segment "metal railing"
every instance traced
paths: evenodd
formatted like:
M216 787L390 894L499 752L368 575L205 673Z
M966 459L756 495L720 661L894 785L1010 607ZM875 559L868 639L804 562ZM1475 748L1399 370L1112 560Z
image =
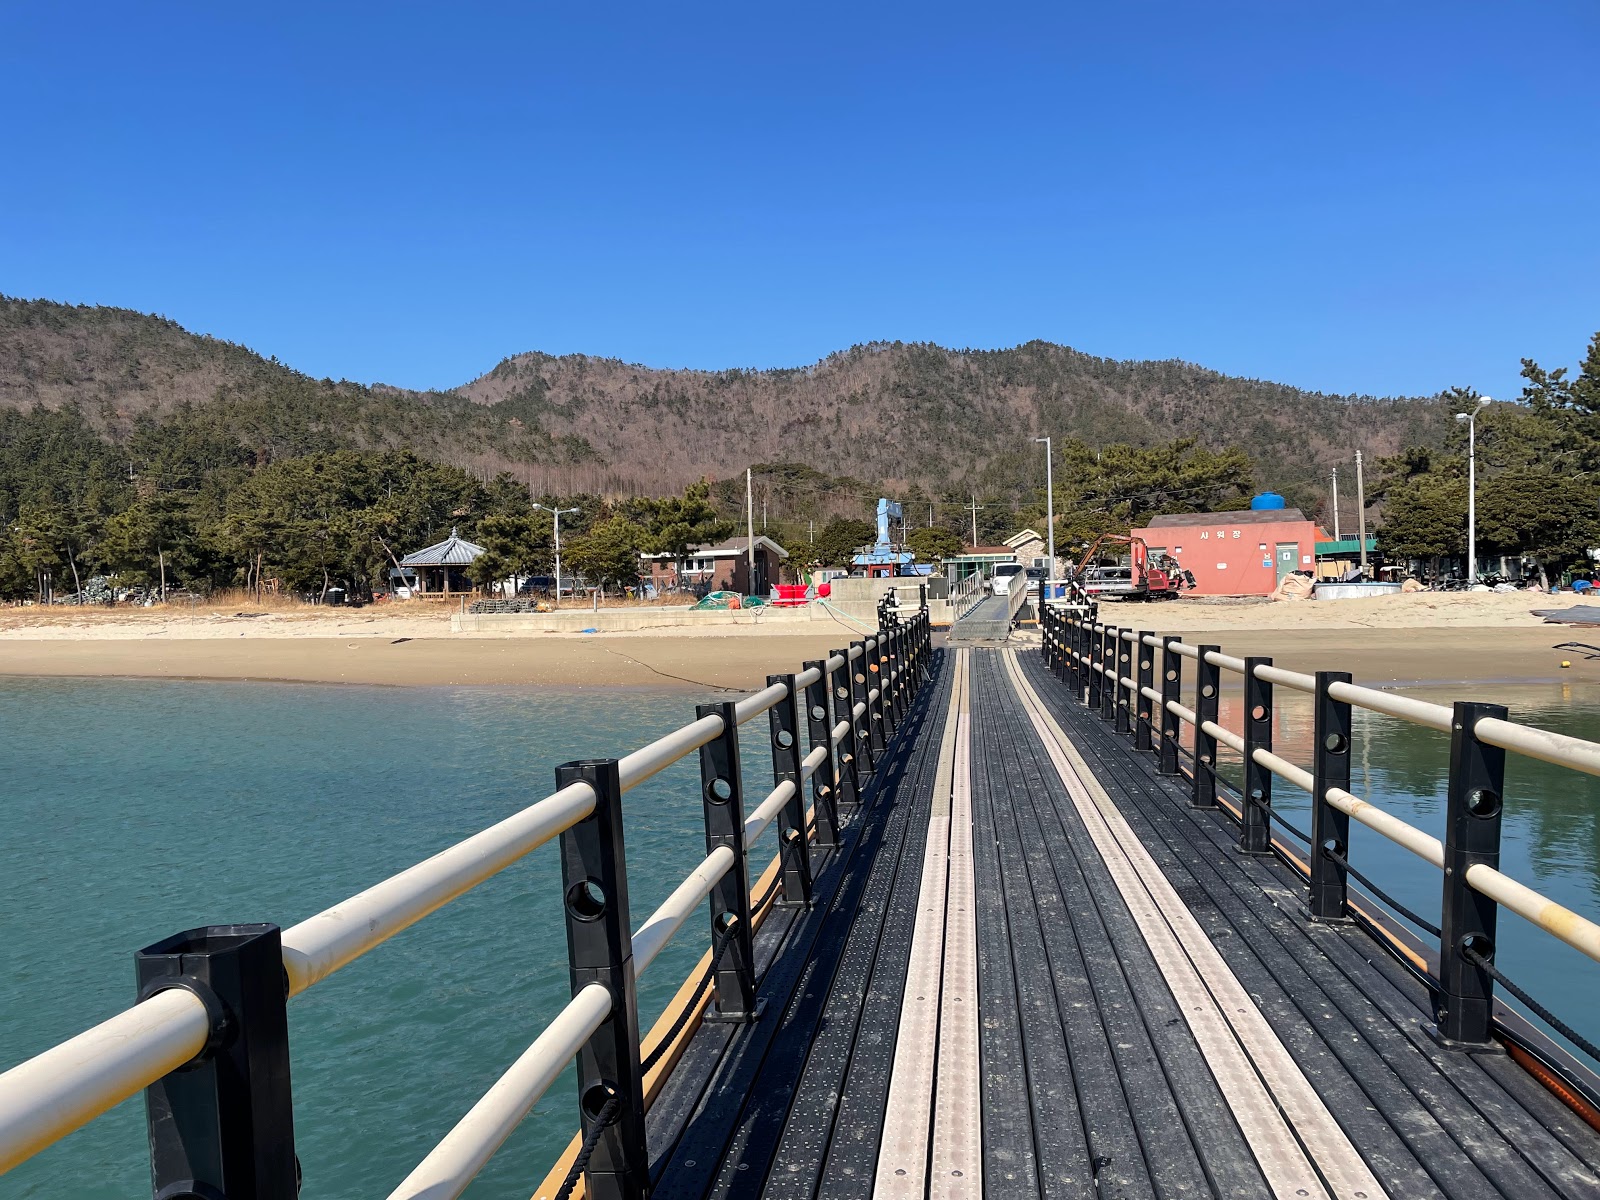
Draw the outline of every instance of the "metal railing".
M713 1002L724 1019L753 1020L756 985L747 849L771 824L779 825L780 905L804 905L811 895L812 848L838 847L841 812L854 806L930 668L931 632L925 609L905 622L892 615L880 630L740 700L699 706L696 720L621 758L571 762L556 768L556 791L512 816L284 931L271 924L214 926L185 931L138 952L138 1002L120 1014L0 1074L0 1174L10 1169L144 1089L155 1195L252 1195L264 1200L293 1200L299 1190L289 1083L287 1002L543 845L559 839L572 998L502 1076L390 1195L391 1200L444 1200L458 1196L575 1057L578 1061L580 1122L593 1147L585 1170L589 1195L602 1200L646 1195L648 1175L636 982L704 901L710 901ZM630 928L621 800L630 789L698 750L708 854L640 927ZM775 785L748 815L744 811L740 727L765 713ZM802 723L809 731L810 751L800 753Z
M951 587L948 598L953 620L958 620L979 603L984 595L982 571L975 571Z
M1304 674L1275 667L1270 658L1225 656L1218 648L1103 624L1091 605L1086 612L1047 609L1041 622L1045 666L1078 698L1156 757L1158 773L1179 777L1182 728L1190 729L1188 784L1193 808L1217 808L1218 744L1239 754L1244 774L1235 819L1242 853L1278 855L1306 877L1308 914L1317 922L1366 917L1350 904L1349 877L1416 927L1440 939L1437 973L1429 977L1437 995L1438 1032L1447 1043L1476 1047L1491 1041L1495 1027L1494 985L1498 981L1572 1043L1597 1060L1596 1048L1516 987L1494 966L1497 911L1505 907L1592 960L1600 961L1600 926L1501 872L1499 861L1507 751L1590 775L1600 775L1600 744L1512 722L1504 706L1463 701L1447 706L1357 685L1346 672ZM1353 707L1443 732L1451 738L1444 837L1437 837L1350 792ZM1444 872L1438 926L1394 901L1348 862L1350 822L1355 821ZM1313 705L1313 762L1309 770L1273 752L1272 717L1275 687L1308 695ZM1272 807L1273 780L1283 780L1311 795L1311 831L1294 830ZM1237 678L1243 704L1243 730L1228 730L1217 720L1224 673ZM1308 843L1304 862L1271 836L1274 821ZM1193 709L1180 702L1186 662L1195 671Z

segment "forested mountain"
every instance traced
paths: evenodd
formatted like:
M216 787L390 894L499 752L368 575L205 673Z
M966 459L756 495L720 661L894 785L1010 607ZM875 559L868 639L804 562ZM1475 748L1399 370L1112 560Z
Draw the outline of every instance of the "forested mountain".
M925 344L872 344L841 351L809 367L774 370L659 370L588 356L517 355L451 392L428 392L311 378L237 345L189 333L171 321L126 310L0 298L0 408L74 407L138 471L157 427L255 467L314 451L407 449L487 478L503 471L544 493L668 494L701 477L725 478L752 462L804 462L893 496L916 486L939 496L973 491L1016 499L1038 487L1038 451L1027 439L1042 432L1096 446L1113 442L1152 447L1188 434L1212 449L1239 448L1255 463L1257 481L1313 508L1328 464L1346 459L1357 445L1375 456L1443 440L1450 413L1436 400L1330 396L1217 373L1183 362L1119 362L1040 341L1001 351L952 350Z

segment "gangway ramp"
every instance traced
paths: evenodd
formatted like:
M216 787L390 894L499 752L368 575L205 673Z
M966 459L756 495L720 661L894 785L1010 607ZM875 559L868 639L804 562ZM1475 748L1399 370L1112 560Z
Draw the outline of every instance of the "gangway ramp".
M1012 594L986 596L953 622L950 633L951 640L958 642L1003 642L1008 639L1018 612L1027 600L1026 590L1019 583Z

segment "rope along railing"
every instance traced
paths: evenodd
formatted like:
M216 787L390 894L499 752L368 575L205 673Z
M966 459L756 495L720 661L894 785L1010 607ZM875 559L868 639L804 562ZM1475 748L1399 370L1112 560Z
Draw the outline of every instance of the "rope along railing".
M290 1090L287 1002L549 842L559 842L572 997L527 1049L389 1196L433 1200L459 1196L539 1099L576 1058L587 1194L600 1200L648 1193L642 1081L708 1002L728 1021L751 1022L756 1014L753 924L768 905L804 905L810 898L813 850L837 846L839 823L862 801L863 789L931 668L931 632L925 607L906 620L892 602L878 631L739 700L699 706L694 721L621 758L577 761L556 768L556 790L525 809L285 931L271 924L213 926L184 931L137 952L137 1003L120 1014L0 1074L0 1174L16 1166L140 1091L145 1091L153 1195L255 1196L261 1200L293 1200L299 1189ZM636 930L630 923L621 798L639 784L698 751L707 855ZM686 1011L643 1058L638 1029L636 983L704 901L710 903L711 965ZM775 785L746 817L743 790L753 767L741 763L741 728L765 713ZM752 898L747 863L748 848L773 823L779 829L779 873L771 891ZM811 746L801 754L802 718Z
M1600 926L1499 871L1507 752L1592 775L1600 775L1600 744L1512 722L1502 706L1465 701L1446 706L1360 686L1341 672L1298 673L1275 667L1269 658L1224 656L1216 646L1191 646L1174 637L1107 626L1084 595L1065 606L1047 606L1041 618L1044 665L1078 700L1156 756L1158 773L1179 777L1182 729L1188 727L1190 805L1216 808L1218 744L1239 753L1244 776L1238 804L1239 850L1247 854L1277 854L1306 875L1311 920L1334 921L1361 916L1349 903L1348 882L1352 876L1375 899L1440 942L1437 976L1433 977L1439 1034L1447 1044L1482 1046L1494 1036L1493 988L1496 981L1571 1043L1596 1059L1593 1046L1506 980L1494 963L1498 909L1508 909L1585 956L1600 962ZM1444 838L1434 836L1350 792L1351 709L1360 708L1445 733L1451 737ZM1443 871L1441 918L1436 924L1398 902L1349 863L1350 821L1357 822ZM1308 695L1313 705L1313 762L1309 770L1273 752L1272 713L1275 687ZM1273 781L1282 780L1311 794L1310 834L1290 826L1272 806ZM1243 694L1243 730L1228 730L1217 720L1224 673L1238 678ZM1304 862L1272 841L1274 822L1309 844ZM1195 673L1193 709L1180 701L1186 666Z

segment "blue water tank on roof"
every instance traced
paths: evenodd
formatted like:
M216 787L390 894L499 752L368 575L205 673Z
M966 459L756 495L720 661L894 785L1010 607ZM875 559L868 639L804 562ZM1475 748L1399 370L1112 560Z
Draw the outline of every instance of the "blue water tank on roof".
M1276 492L1264 492L1254 497L1250 503L1250 509L1255 510L1280 510L1286 507L1285 498Z

